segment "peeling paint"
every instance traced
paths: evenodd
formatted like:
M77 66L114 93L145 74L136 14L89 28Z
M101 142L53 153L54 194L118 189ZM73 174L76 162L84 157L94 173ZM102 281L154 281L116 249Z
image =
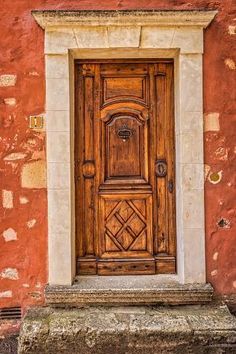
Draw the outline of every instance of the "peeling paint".
M12 296L12 291L11 290L8 290L0 292L0 298L11 298Z
M10 209L14 208L13 207L13 193L12 191L4 190L2 192L2 202L3 208Z
M234 282L232 283L234 288L236 288L236 281L232 281Z
M28 221L27 224L28 228L33 228L36 223L36 219L32 219Z
M213 260L216 261L218 259L219 253L220 252L215 252L213 256Z
M226 58L224 62L227 67L231 70L235 70L236 68L236 64L234 60L229 58Z
M19 198L20 204L27 204L29 202L28 198L27 198L23 196Z
M19 277L17 269L13 268L7 268L3 269L0 273L0 278L4 279L17 280L19 279Z
M228 157L228 148L222 147L218 147L215 152L215 157L216 155L217 159L224 161L227 161Z
M25 283L21 285L25 288L29 288L31 286L29 284Z
M216 276L218 272L216 268L215 270L211 271L211 276Z
M3 236L6 242L13 241L17 240L17 234L15 230L11 228L9 228L3 232Z
M209 165L205 164L204 166L204 170L205 180L206 180L210 171L211 167Z
M29 76L39 76L39 73L35 71L30 71L29 74Z
M16 99L14 98L5 98L4 101L5 104L11 106L15 106L16 104Z
M22 169L21 178L21 186L24 188L46 188L46 166L45 161L39 160L40 161L31 162L24 165Z
M219 113L215 112L216 113L209 113L204 115L205 120L204 121L204 131L218 131L220 130L219 117Z
M229 25L228 28L228 33L231 35L236 35L236 26L234 25Z
M0 75L0 87L4 87L15 86L17 77L15 76L17 75L7 74L3 74L5 75Z
M11 153L3 158L5 159L3 160L8 161L12 161L24 159L27 155L25 153L19 152L17 153Z

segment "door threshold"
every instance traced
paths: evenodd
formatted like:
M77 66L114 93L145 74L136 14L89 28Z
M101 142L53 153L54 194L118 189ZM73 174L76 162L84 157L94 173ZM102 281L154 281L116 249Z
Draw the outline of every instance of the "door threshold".
M144 276L79 276L75 278L74 284L70 286L66 285L48 285L45 290L46 304L53 306L83 306L102 305L106 306L143 305L171 305L200 304L207 303L212 300L213 290L212 285L203 283L180 284L176 275L146 275Z

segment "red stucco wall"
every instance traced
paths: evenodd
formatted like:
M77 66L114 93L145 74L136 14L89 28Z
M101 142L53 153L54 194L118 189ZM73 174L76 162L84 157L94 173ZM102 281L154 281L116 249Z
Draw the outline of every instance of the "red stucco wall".
M1 16L0 27L0 190L0 307L37 304L44 302L43 291L47 278L47 194L43 169L45 158L45 132L28 129L28 116L44 113L45 88L43 47L44 35L43 31L35 22L31 14L31 9L170 9L218 9L219 13L214 21L205 32L204 83L204 112L208 126L213 124L215 130L205 132L205 152L206 174L205 193L206 213L207 279L212 283L216 291L221 294L231 294L236 292L236 225L235 208L236 192L235 187L236 153L236 4L234 0L215 1L159 0L82 0L78 1L42 0L2 0L0 11ZM12 82L12 86L6 86L6 77L1 76L6 74L16 75L16 83ZM32 183L28 181L32 176L30 166L34 166L38 172L36 181ZM217 224L222 218L221 227Z

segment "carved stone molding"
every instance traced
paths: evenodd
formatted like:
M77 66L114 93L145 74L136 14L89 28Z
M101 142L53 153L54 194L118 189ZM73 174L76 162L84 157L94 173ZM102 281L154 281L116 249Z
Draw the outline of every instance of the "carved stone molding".
M98 26L102 25L117 26L121 25L130 26L194 26L206 28L213 19L217 13L217 11L203 11L199 10L193 11L183 10L179 11L177 10L173 11L163 10L141 10L143 11L135 10L123 10L115 11L111 10L107 11L85 11L77 10L79 11L51 10L36 10L31 12L38 23L43 29L56 26Z

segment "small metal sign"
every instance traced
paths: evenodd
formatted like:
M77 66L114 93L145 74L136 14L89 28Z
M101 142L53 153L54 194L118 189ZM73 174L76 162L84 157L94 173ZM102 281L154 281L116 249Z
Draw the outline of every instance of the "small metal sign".
M31 129L43 129L44 123L44 117L42 116L30 116L29 119L29 125Z

